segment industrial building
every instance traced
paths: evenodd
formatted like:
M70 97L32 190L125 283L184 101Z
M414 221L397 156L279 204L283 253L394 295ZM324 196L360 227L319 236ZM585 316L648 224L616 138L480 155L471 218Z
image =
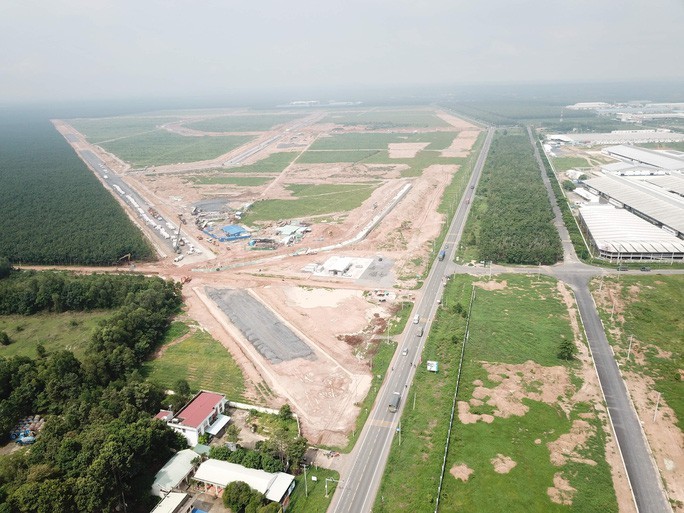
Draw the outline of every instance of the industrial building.
M154 417L166 422L168 426L184 435L191 447L198 444L200 435L206 433L216 436L228 423L231 418L223 414L228 404L224 394L206 391L201 391L175 415L171 412L163 409Z
M582 133L550 134L545 138L549 141L557 141L574 145L616 145L646 143L660 143L684 141L684 134L662 129L656 130L620 130L607 133Z
M162 499L150 513L191 513L193 510L193 504L192 497L186 493L178 492L171 492Z
M618 145L605 148L601 152L611 157L637 165L644 165L660 169L671 171L680 171L684 170L684 159L676 152L657 151L638 147L623 145ZM678 134L681 138L677 140L684 140L684 134Z
M233 482L240 481L247 483L251 488L261 493L270 501L277 502L286 506L289 501L289 497L295 485L294 476L282 472L270 473L263 470L253 469L225 461L212 459L208 459L201 464L192 479L204 485L205 492L212 493L219 497L227 485Z
M684 257L684 241L670 234L624 209L616 208L610 205L588 205L580 207L579 212L580 225L587 238L593 253L598 256L613 261L681 261Z
M582 183L589 191L606 199L615 206L624 208L676 237L684 238L684 202L680 196L670 193L664 189L655 187L638 181L631 181L611 176L605 176L587 180Z

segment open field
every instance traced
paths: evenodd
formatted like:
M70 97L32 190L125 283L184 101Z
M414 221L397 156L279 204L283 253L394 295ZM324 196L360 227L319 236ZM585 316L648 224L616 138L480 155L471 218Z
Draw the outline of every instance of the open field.
M207 132L242 132L265 131L269 130L278 125L282 125L303 117L303 114L267 114L256 113L252 115L238 115L214 117L200 121L185 123L185 126L195 130Z
M449 126L447 123L435 115L432 111L426 110L412 110L408 109L398 110L373 109L367 110L333 112L328 115L324 122L330 122L344 126L351 125L365 125L372 129L413 128L445 128Z
M355 150L364 149L387 150L389 144L396 143L429 143L426 149L433 150L442 150L448 147L457 136L457 132L398 133L384 133L363 132L359 133L354 133L336 134L326 137L322 137L316 140L314 144L309 149L313 151L318 150Z
M352 210L357 207L368 198L377 185L373 184L353 185L334 184L323 185L291 184L286 187L296 199L292 200L268 200L254 204L245 219L250 222L272 220L298 218Z
M604 416L596 384L585 381L596 378L589 363L560 361L557 356L558 342L567 337L584 346L570 327L568 316L573 315L562 301L555 280L503 274L496 282L478 282L458 399L458 413L454 422L440 504L441 512L496 511L526 512L531 511L617 511L617 504L605 448ZM433 374L420 367L407 401L401 423L401 446L396 435L374 511L433 512L465 325L473 278L457 275L447 286L444 300L424 350L423 359L439 361L439 374Z
M82 357L94 329L100 321L109 317L112 312L106 311L98 311L96 312L68 312L57 314L38 314L30 316L18 315L0 316L0 331L5 331L13 342L8 346L0 346L0 356L9 357L14 355L36 357L36 347L41 343L49 353L62 349L70 349L78 358Z
M589 167L589 164L585 158L577 157L561 157L557 158L554 158L552 162L554 167L557 172L563 172L573 168L584 168Z
M135 167L156 166L181 162L189 162L213 159L234 149L248 142L253 138L249 136L189 137L158 130L133 136L111 140L100 145L104 148Z
M179 379L185 379L193 390L205 389L224 393L232 400L241 400L244 392L244 379L239 367L229 353L208 333L197 330L187 337L181 337L167 343L161 349L161 354L143 365L143 374L151 381L159 384L167 388L172 388Z

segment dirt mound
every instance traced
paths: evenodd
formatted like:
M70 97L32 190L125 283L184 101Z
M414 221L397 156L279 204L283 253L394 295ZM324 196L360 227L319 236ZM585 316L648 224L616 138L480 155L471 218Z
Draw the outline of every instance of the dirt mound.
M511 471L517 464L516 462L509 457L505 456L501 454L497 454L497 456L490 461L494 468L495 472L502 474L505 474Z
M464 482L468 481L469 477L473 473L473 469L469 468L465 463L460 465L455 465L450 469L450 473L455 479L459 479Z

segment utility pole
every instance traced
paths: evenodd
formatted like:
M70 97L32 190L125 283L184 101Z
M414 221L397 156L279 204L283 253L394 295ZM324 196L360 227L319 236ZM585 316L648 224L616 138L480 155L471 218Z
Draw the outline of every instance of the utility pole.
M661 395L659 391L658 395L655 408L653 419L653 422L655 422L658 409L660 397Z
M305 481L304 483L305 485L305 496L308 497L308 487L306 469L307 471L307 465L305 464L303 465Z

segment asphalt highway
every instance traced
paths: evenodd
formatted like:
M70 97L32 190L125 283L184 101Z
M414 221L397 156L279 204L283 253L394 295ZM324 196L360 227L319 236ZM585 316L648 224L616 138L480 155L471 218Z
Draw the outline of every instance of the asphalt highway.
M470 198L479 179L494 132L491 128L487 134L484 145L473 171L468 187L452 221L444 243L448 254L443 261L435 260L411 316L419 315L419 323L412 323L405 331L372 411L351 454L350 465L337 488L328 511L334 513L364 513L371 511L386 464L393 438L400 432L399 420L404 407L412 398L406 395L414 376L417 366L422 364L420 356L425 338L428 333L442 294L443 287L452 269L451 264L471 205ZM402 395L399 410L395 413L389 412L388 405L395 391ZM425 331L422 337L418 335L421 328Z

